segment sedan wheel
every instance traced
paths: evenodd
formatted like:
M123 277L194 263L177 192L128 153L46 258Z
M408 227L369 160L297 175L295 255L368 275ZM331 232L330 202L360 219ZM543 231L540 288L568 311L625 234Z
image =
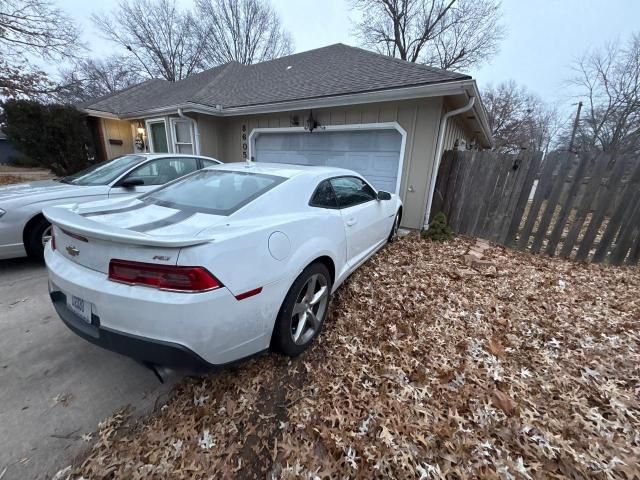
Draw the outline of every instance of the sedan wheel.
M52 236L52 227L50 224L44 231L42 234L41 239L41 243L43 248L45 247L47 243L51 240Z
M294 357L303 352L320 332L327 314L331 290L331 277L327 267L320 263L315 263L306 268L295 281L286 296L277 318L272 337L272 348L286 355Z
M29 256L38 259L42 259L44 254L44 248L47 242L51 240L52 232L52 228L50 223L44 217L40 217L27 227L28 228L25 233L25 248Z

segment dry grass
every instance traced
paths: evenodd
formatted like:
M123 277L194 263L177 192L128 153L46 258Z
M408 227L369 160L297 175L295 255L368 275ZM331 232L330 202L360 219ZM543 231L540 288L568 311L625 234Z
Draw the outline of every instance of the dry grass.
M54 178L54 174L49 170L41 168L20 167L8 165L0 165L0 186L5 185L26 182L40 180L44 180Z
M51 172L45 168L31 167L26 167L10 165L2 164L0 167L0 173L33 173L50 174Z
M72 478L296 478L516 478L639 478L640 438L640 295L639 268L617 268L580 264L493 247L485 254L496 263L479 271L465 266L462 259L472 242L463 238L437 245L410 235L376 255L339 290L323 333L308 353L292 361L271 354L207 377L186 380L157 412L137 425L128 425L122 412L101 425L95 445L73 470Z
M4 174L0 176L0 186L5 185L20 183L27 181L24 177L14 175Z

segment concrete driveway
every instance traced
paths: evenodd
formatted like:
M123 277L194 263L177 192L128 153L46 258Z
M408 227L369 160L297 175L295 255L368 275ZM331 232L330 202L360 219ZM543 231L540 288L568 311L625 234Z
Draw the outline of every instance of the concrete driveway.
M72 459L91 444L82 439L82 435L97 430L98 422L108 417L120 407L131 405L136 415L144 414L152 409L158 397L164 397L180 376L176 373L170 373L163 386L151 371L129 359L92 345L70 332L58 318L48 298L46 269L42 264L26 259L8 260L0 260L0 479L47 479L71 463Z

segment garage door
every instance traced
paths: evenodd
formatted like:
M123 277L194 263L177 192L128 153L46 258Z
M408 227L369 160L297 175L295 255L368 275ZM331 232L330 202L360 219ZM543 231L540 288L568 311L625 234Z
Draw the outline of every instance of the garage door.
M363 131L327 132L259 133L255 140L254 161L265 162L330 166L351 169L363 175L377 189L398 193L397 186L402 138L401 134L395 130L371 130Z

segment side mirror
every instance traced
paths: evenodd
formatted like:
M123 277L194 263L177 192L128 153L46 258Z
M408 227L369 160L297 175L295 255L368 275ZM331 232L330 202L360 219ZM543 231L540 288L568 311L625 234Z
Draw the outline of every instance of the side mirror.
M382 201L391 200L391 195L389 192L383 191L378 191L377 194L377 199Z
M144 180L140 178L130 178L122 181L119 185L120 186L124 188L133 188L137 186L143 186L144 184Z

